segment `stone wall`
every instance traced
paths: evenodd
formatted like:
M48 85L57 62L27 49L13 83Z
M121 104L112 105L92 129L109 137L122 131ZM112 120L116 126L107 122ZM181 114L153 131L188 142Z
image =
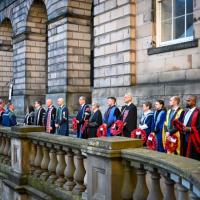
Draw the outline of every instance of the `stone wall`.
M9 84L12 79L13 75L13 68L12 64L13 56L12 37L12 26L10 20L6 19L5 19L0 26L0 97L2 97L4 98L8 96L9 92Z
M152 55L148 55L148 49L152 47L151 42L156 39L155 22L152 13L152 1L147 0L125 1L113 1L96 1L95 10L95 24L96 28L95 39L96 54L95 55L95 84L93 92L93 98L98 101L103 105L105 105L107 96L116 96L118 99L118 104L120 107L123 103L123 95L127 92L131 92L134 97L134 102L138 107L146 100L154 101L161 98L165 100L167 105L170 96L175 95L179 95L184 99L187 95L192 94L196 95L200 97L200 81L199 77L200 67L200 63L199 58L200 48L198 47L174 51ZM119 52L115 45L115 37L121 42L123 48L129 47L135 54L135 63L130 67L129 71L135 72L135 84L129 85L130 80L125 79L126 75L120 75L124 72L125 74L128 64L124 61L122 62L119 70L113 68L112 56L105 56L106 47L103 43L108 43L111 47L107 49L113 54L113 52L118 51L113 55L119 55L113 60L116 62L121 59ZM127 38L127 40L123 40L123 28L120 28L120 23L116 23L114 19L112 21L107 27L106 25L115 9L120 9L120 2L124 2L122 8L132 4L132 9L128 11L131 12L132 20L130 16L128 16L132 28L135 32L135 45L131 46L129 41L133 41L131 35L127 35L131 31L126 32ZM194 17L198 18L200 14L200 1L194 0ZM199 21L194 22L194 36L197 40L200 38L199 29L200 25ZM118 10L118 14L113 15L126 20L126 14ZM106 4L111 6L111 12L105 11L109 7ZM116 78L112 82L112 74ZM111 34L105 34L105 31L113 33ZM105 26L101 26L100 23L105 23ZM103 55L102 60L98 59ZM117 30L113 28L117 25ZM109 65L106 70L105 65ZM106 108L103 106L102 111ZM125 27L125 22L122 23ZM103 35L101 37L96 35ZM101 44L102 48L99 47Z
M0 76L0 82L3 86L0 91L3 96L8 95L8 88L4 85L13 78L15 80L13 101L17 106L17 112L22 115L24 112L24 107L37 99L43 100L43 104L45 98L51 98L55 101L58 97L63 97L66 101L70 108L70 112L76 111L78 104L78 96L82 95L86 95L89 100L92 95L93 100L100 102L103 112L105 108L107 96L117 96L119 107L123 104L123 97L125 93L129 92L133 93L135 105L139 106L146 100L156 101L154 99L163 98L167 102L169 97L173 95L179 95L184 98L187 94L195 94L200 97L199 76L200 67L199 60L200 47L197 47L160 53L153 55L149 55L147 51L151 48L152 41L156 41L157 36L152 1L148 0L81 0L77 1L73 0L57 0L53 1L41 0L11 0L9 1L0 1L0 30L6 28L4 22L6 18L10 22L9 31L10 50L4 51L7 46L1 42L0 47L0 69L2 72ZM198 19L200 14L200 4L198 0L194 0L194 37L198 40L200 36L200 23ZM94 69L93 88L91 84L92 72ZM10 36L13 35L13 42ZM12 76L12 68L14 73Z

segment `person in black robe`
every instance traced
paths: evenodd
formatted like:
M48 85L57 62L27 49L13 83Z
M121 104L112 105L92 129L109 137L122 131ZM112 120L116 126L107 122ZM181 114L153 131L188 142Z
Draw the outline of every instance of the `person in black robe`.
M124 100L125 106L122 107L121 112L121 120L123 121L124 125L123 132L123 136L128 137L130 137L132 131L137 128L137 110L136 106L132 103L132 96L129 94L127 94L124 96Z
M97 131L100 125L101 127L102 123L102 114L100 110L99 109L100 105L98 103L94 102L92 104L92 112L93 110L91 117L90 117L87 129L87 134L89 139L90 138L97 137Z
M85 125L84 127L86 121L89 120L90 116L91 113L90 108L88 104L86 104L86 98L83 96L82 95L79 99L80 109L79 109L76 117L77 121L77 138L82 138L86 139L87 135L86 137L85 127Z
M57 110L56 109L53 105L53 103L51 99L47 99L46 102L47 110L44 121L45 127L45 131L48 133L54 134L56 129L55 126L56 114Z
M34 123L34 115L35 115L34 111L34 107L32 105L28 105L30 106L27 106L26 113L24 120L24 125L33 125Z
M57 135L69 136L69 119L68 121L69 116L69 112L67 107L64 103L64 99L63 98L59 98L57 101L58 106L59 106L57 110L55 122L56 132Z
M42 106L42 105L41 101L36 101L34 105L35 107L35 112L34 121L34 125L39 126L44 126L44 119L46 111L45 110Z

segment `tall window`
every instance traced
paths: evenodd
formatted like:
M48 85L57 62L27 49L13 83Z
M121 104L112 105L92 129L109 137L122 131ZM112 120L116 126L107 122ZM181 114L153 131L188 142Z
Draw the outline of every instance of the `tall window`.
M187 41L193 40L193 0L157 0L157 27L158 39L157 41L160 46L174 44Z

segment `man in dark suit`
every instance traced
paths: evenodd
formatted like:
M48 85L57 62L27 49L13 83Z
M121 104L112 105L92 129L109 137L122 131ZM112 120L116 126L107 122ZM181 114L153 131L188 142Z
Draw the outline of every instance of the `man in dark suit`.
M86 98L83 96L82 95L79 99L80 108L78 112L76 117L77 121L77 138L85 138L84 131L82 128L83 131L81 131L82 126L83 127L86 120L89 120L90 116L90 108L88 104L86 104Z
M34 124L34 125L39 126L44 126L44 119L46 111L45 110L42 106L42 105L41 101L36 101L34 105L35 109Z
M122 107L121 112L121 120L122 120L124 124L123 135L126 137L130 137L132 131L137 128L137 110L136 106L132 103L132 98L131 94L127 94L124 96L124 100L125 106Z
M47 111L45 117L44 124L45 122L45 129L47 133L51 133L51 134L55 133L55 125L56 113L56 109L53 105L53 103L51 99L47 99L46 101Z
M184 120L183 118L183 123L185 126L183 130L184 135L183 136L183 155L197 160L200 160L200 112L198 108L196 107L197 97L195 96L189 96L186 100L186 106L188 109L185 113Z

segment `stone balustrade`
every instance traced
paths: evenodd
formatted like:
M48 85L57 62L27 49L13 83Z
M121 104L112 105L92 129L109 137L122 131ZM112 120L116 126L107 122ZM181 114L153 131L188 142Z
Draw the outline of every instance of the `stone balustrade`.
M158 200L162 199L167 200L171 200L175 199L182 200L192 200L200 198L200 162L174 155L169 155L148 150L142 147L142 141L136 139L132 139L120 137L100 138L96 138L85 140L69 137L48 134L43 132L43 127L16 127L11 129L0 127L0 184L2 187L0 192L3 200L18 199L31 199L35 200L40 199L57 199L61 200L68 199L78 199L91 200L95 199L106 200L127 200L131 199L138 200Z
M147 149L137 148L139 149L132 149L122 150L122 157L125 164L125 168L124 183L125 186L130 185L131 180L129 178L132 171L136 172L137 180L135 187L125 187L121 194L123 199L152 200L158 200L162 199L167 200L175 200L173 199L184 200L190 199L192 200L200 198L200 162L195 160L182 157L175 155L170 155L163 153L159 153L155 151L151 151ZM164 181L160 182L161 176ZM147 187L147 183L149 180L149 187Z

